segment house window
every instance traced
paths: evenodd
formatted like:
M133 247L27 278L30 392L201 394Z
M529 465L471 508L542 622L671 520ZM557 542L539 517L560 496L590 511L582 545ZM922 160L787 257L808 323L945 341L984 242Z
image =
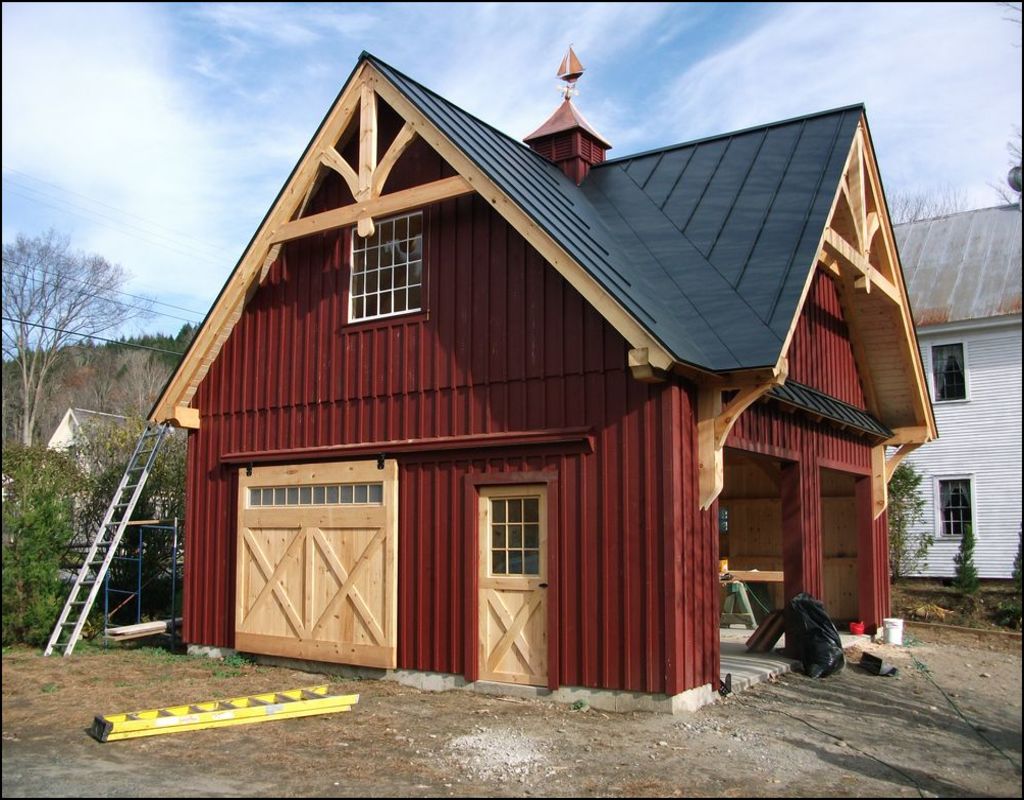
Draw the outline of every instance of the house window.
M349 322L389 317L422 309L422 212L392 218L376 223L374 235L363 238L353 231L349 311Z
M964 347L962 343L934 346L932 350L932 366L934 386L934 398L936 402L958 400L963 400L967 398L966 374L964 356Z
M939 491L940 509L942 524L942 534L949 536L962 536L972 525L972 503L971 480L966 479L947 479L939 480Z
M540 574L540 497L491 497L491 575L519 575L536 576Z

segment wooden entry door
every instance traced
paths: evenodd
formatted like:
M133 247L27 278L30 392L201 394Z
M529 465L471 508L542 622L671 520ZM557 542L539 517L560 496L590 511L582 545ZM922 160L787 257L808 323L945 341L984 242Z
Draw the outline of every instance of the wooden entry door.
M547 597L548 575L546 486L515 486L481 488L479 503L479 648L479 679L530 685L548 685Z
M235 644L238 649L250 652L383 668L396 667L397 624L397 462L388 459L381 471L373 461L253 468L250 475L241 469L239 479Z

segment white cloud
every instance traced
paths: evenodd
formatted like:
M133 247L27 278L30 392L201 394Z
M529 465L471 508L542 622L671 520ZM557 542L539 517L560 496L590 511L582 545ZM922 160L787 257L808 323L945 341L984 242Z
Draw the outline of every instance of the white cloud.
M766 23L738 41L695 64L669 89L657 115L680 141L857 102L865 102L883 174L889 188L924 189L947 185L964 187L972 204L989 206L997 201L988 183L999 180L1006 169L1006 143L1022 114L1019 27L1006 22L997 4L805 4L785 6Z
M587 68L578 105L621 154L865 100L888 188L943 185L968 187L976 204L995 202L989 184L1006 170L1005 142L1020 119L1020 50L1010 46L1020 29L1004 21L996 4L767 6L735 15L713 6L676 4L246 4L3 5L3 92L4 236L56 226L71 231L77 246L102 252L137 275L136 289L176 294L174 302L202 309L211 301L364 48L503 131L520 138L543 122L559 103L555 68L566 46L572 42Z
M158 19L146 7L114 5L97 7L76 5L3 7L3 155L5 190L37 198L25 213L29 233L34 219L75 231L75 245L102 253L141 278L167 276L202 287L197 293L210 293L211 249L193 240L219 245L224 243L211 209L222 200L215 131L203 122L186 93L172 79L174 58ZM60 199L38 202L43 194ZM55 190L39 180L60 186Z

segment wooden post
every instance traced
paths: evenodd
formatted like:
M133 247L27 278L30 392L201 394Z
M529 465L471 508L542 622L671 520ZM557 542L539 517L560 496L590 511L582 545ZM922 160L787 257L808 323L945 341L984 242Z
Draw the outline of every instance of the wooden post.
M804 590L804 544L803 540L801 466L800 462L784 462L780 468L781 482L780 490L782 519L782 551L784 579L783 588L783 607L796 595ZM798 631L792 631L787 628L785 654L795 658L800 654L795 646Z

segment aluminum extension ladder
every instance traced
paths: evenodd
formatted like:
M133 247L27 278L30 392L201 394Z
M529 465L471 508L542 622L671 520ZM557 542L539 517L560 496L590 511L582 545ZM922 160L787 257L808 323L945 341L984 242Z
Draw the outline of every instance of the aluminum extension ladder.
M65 657L71 654L79 638L104 578L145 485L169 427L167 423L149 423L139 438L132 456L102 521L97 530L44 652L46 657L61 649Z

